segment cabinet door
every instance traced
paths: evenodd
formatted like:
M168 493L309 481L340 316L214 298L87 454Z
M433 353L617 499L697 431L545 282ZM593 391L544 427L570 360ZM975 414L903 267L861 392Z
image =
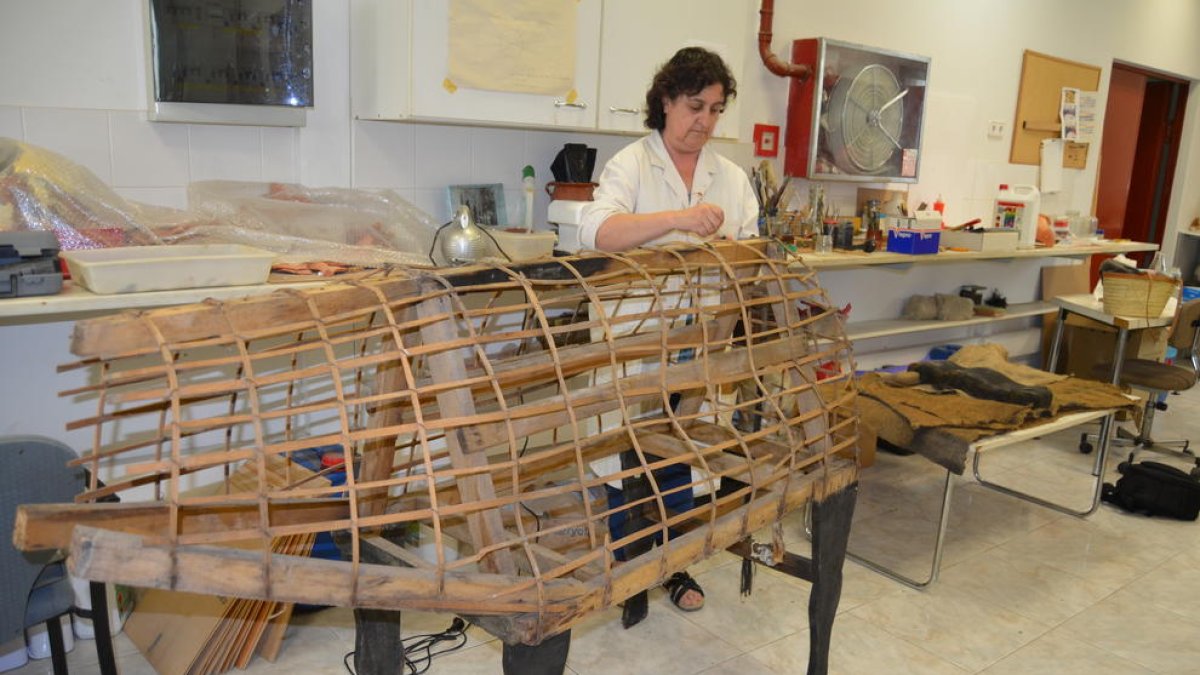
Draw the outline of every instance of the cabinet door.
M411 3L407 0L351 0L350 56L351 60L351 102L353 115L359 119L388 120L406 119L411 115L410 92L410 74L412 66L410 45L411 23Z
M555 127L595 128L596 119L596 100L600 30L601 0L581 0L577 3L574 96L568 90L556 95L540 95L487 90L453 86L448 81L449 42L449 0L418 0L411 3L412 11L411 53L412 63L411 91L413 116L424 119Z
M598 126L601 130L636 132L645 131L644 116L645 94L657 69L680 48L687 46L701 46L718 52L729 66L735 78L741 82L750 20L755 6L748 0L652 0L604 0L604 25L601 45ZM737 139L739 130L738 105L735 98L727 108L714 133L716 137Z

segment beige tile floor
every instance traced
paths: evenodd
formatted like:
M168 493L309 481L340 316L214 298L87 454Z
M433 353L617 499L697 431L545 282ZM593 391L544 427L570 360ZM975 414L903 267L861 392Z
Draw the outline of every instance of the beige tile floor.
M847 674L927 674L984 673L988 675L1200 673L1200 524L1130 516L1107 506L1086 520L1067 516L988 490L963 478L956 489L941 579L925 592L911 590L849 561L833 638L831 672ZM594 615L574 630L568 668L571 674L662 674L751 675L804 672L808 650L807 583L762 569L756 574L754 595L743 599L738 592L739 561L723 553L692 569L708 593L707 607L687 615L672 608L661 591L654 591L649 619L632 630L622 630L617 609ZM944 473L923 459L881 454L877 465L864 472L851 549L889 563L913 576L926 574ZM1085 505L1091 458L1077 453L1078 432L1066 432L987 454L984 460L985 476L1054 499ZM342 659L354 644L351 612L332 609L300 617L291 628L278 663L255 660L247 673L345 674ZM500 644L483 631L472 627L466 649L436 659L431 674L500 673ZM1160 437L1200 437L1200 388L1170 398L1171 409L1157 421ZM123 634L116 639L121 673L132 675L154 672ZM405 634L439 631L448 626L451 617L411 612L404 615ZM70 656L73 673L96 672L93 645L80 641ZM791 549L802 553L807 550L798 514L784 524ZM49 662L34 662L15 673L50 673Z

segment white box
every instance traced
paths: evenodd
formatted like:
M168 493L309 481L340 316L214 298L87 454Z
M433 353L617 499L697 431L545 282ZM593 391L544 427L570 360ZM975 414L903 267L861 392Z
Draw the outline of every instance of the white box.
M940 230L942 226L942 214L934 210L917 210L913 212L914 229L931 230Z
M493 236L496 243L509 260L516 262L551 256L558 237L554 232L546 231L523 232L489 227L484 230Z
M985 252L1004 251L1016 251L1019 236L1017 230L1006 228L989 228L980 230L969 231L963 230L943 230L940 244L945 248L961 248L973 251Z
M267 281L275 253L238 244L140 246L68 251L61 254L68 264L73 279L94 293L110 294L206 287L260 284Z

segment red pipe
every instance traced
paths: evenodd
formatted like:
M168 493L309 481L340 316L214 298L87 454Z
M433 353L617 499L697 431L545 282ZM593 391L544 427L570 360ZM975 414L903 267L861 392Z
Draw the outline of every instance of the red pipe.
M760 11L760 25L758 37L760 56L766 68L771 72L782 77L793 77L804 83L811 75L811 68L808 64L792 63L786 63L771 51L773 15L773 0L762 0Z

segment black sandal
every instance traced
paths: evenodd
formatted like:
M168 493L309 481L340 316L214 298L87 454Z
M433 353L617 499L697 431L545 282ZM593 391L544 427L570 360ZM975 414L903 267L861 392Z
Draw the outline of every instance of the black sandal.
M703 608L704 602L695 607L685 607L681 605L682 598L687 591L696 591L703 598L704 592L697 582L686 572L677 572L665 581L662 586L668 593L673 604L682 611L688 612L697 611Z

